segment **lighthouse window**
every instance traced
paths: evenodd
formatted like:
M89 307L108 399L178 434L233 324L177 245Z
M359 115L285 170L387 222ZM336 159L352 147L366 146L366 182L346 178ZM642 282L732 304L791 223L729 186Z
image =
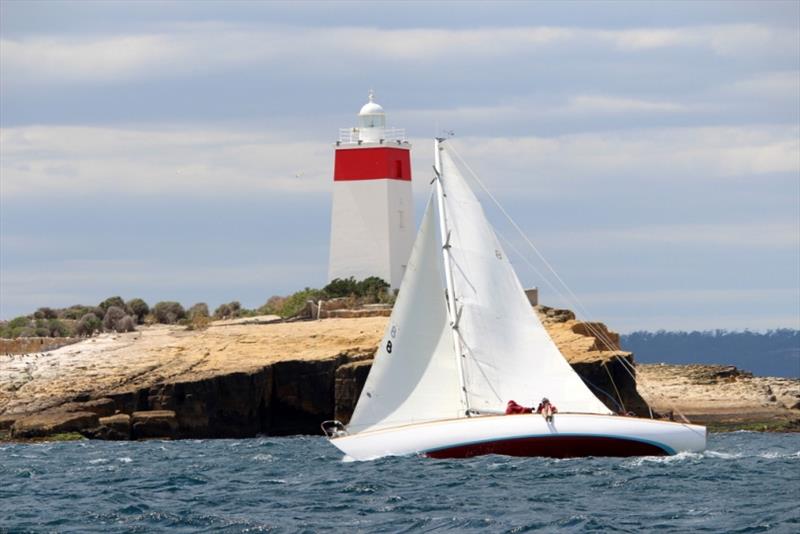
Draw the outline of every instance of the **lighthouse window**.
M396 160L398 161L395 161L395 173L394 177L397 178L401 178L402 176L402 163L400 160Z
M385 116L380 114L376 114L374 115L363 115L359 117L360 126L363 128L374 128L378 127L383 128L385 125Z

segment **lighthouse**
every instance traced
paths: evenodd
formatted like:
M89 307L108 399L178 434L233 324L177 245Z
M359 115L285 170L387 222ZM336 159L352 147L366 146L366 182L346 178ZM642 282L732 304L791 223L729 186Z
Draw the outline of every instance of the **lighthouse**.
M387 281L393 289L399 288L411 250L414 235L410 156L411 145L405 140L405 130L386 127L386 116L384 110L374 99L374 94L370 90L369 101L359 110L357 127L341 129L335 150L334 177L329 271L329 279L353 277L359 280L375 275Z

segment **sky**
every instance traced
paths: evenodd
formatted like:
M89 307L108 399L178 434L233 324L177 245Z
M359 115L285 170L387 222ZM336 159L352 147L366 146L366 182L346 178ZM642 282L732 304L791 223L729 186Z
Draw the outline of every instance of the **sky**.
M418 220L429 190L433 137L452 130L452 145L489 188L578 299L565 298L547 269L493 207L486 210L508 247L523 285L540 287L542 304L579 308L582 317L602 321L617 331L800 328L800 2L269 2L29 2L0 0L0 318L7 319L45 307L92 304L112 295L215 305L233 300L255 308L272 296L326 284L334 144L339 128L352 126L370 88L387 113L389 125L405 128L413 146L414 189Z

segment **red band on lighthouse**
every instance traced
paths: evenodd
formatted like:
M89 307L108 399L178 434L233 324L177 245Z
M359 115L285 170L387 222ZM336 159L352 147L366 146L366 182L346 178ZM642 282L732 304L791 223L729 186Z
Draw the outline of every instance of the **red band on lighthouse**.
M337 149L335 157L334 181L342 181L388 179L411 181L410 151L404 148L384 147L366 147L364 148L357 148Z

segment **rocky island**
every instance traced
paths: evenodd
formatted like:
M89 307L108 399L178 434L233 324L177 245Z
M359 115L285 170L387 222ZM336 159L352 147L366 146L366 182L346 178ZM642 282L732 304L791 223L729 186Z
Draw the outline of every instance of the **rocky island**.
M107 333L55 348L32 345L16 351L8 344L0 358L0 439L40 439L69 433L96 439L217 438L320 433L319 424L325 419L349 420L387 322L385 310L373 310L364 317L332 317L319 320L283 321L276 317L261 317L238 321L218 321L201 330L177 326L150 326L131 333ZM557 345L576 371L596 388L599 396L612 410L687 419L721 430L738 428L800 430L800 380L758 378L736 368L717 366L634 365L634 356L618 347L619 337L600 323L579 322L571 312L538 306L537 311ZM531 399L515 399L523 403L534 403L534 391Z

